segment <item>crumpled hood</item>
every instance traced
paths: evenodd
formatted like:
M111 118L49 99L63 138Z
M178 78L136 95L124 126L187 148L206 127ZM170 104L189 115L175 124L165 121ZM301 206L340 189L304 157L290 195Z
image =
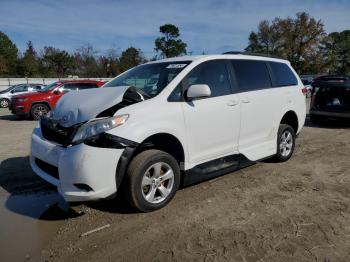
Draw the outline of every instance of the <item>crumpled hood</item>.
M55 107L51 112L51 118L58 121L61 125L65 127L69 127L76 124L84 122L94 118L100 113L105 110L121 102L123 98L124 93L130 86L119 86L117 87L100 88L76 91L72 91L64 95L58 102Z

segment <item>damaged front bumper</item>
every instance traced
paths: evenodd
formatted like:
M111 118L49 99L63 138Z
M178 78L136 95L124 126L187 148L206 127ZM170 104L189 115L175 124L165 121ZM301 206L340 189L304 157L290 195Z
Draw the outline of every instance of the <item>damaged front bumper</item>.
M77 145L65 147L61 145L51 142L43 138L40 127L34 129L32 136L30 162L31 166L35 173L48 182L56 186L59 192L67 202L96 200L109 197L116 193L120 178L117 176L123 176L125 171L117 170L118 165L125 169L126 164L124 162L130 160L125 155L125 150L129 155L130 147L126 146L109 148L93 146L82 143Z

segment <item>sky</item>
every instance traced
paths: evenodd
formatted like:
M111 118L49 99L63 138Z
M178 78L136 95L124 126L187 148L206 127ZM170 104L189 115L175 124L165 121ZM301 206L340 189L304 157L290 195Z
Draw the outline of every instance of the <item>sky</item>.
M52 46L72 52L83 45L90 44L101 54L107 53L109 49L114 49L119 53L128 47L133 46L141 49L146 57L150 58L155 55L154 46L154 39L160 36L159 26L168 23L176 24L180 29L181 39L188 45L187 51L193 54L200 54L204 52L209 54L243 50L247 45L249 33L257 28L257 24L262 20L271 20L277 17L295 17L296 12L305 11L317 19L321 19L324 23L326 32L340 31L350 29L350 0L192 0L113 0L51 0L0 0L0 30L7 34L23 53L29 39L37 50L47 46Z

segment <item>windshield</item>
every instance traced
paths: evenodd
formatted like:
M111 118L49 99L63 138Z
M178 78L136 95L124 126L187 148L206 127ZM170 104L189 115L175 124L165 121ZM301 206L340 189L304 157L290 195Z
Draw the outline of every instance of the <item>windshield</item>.
M191 61L181 61L179 62L163 62L151 64L147 64L136 67L123 74L107 83L104 87L129 86L134 86L147 94L151 97L158 95Z
M52 90L56 87L61 84L60 82L56 82L54 83L53 83L49 85L44 87L43 89L37 91L40 92L48 92Z

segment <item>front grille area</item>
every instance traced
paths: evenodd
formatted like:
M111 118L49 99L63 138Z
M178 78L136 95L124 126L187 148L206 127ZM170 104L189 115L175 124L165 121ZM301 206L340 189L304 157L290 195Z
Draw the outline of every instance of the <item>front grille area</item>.
M35 162L38 167L43 171L53 177L57 179L59 179L59 177L58 168L52 165L37 158L35 158Z
M70 144L76 129L74 126L66 128L67 127L62 127L58 122L53 120L46 117L42 117L40 121L42 135L46 140L54 142L60 144L64 146L68 146Z

